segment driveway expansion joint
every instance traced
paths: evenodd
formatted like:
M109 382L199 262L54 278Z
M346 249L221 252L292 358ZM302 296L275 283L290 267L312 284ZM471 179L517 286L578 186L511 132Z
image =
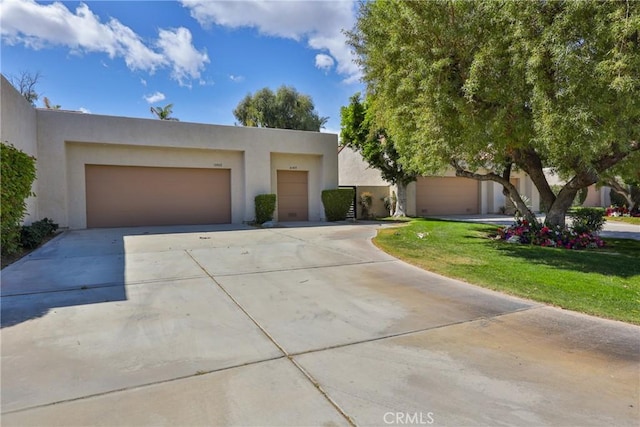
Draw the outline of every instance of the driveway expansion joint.
M518 313L546 307L543 305L539 304L527 307L523 307L506 312L496 314L492 316L482 316L475 318L434 326L390 334L378 337L361 340L314 349L302 351L290 354L290 357L295 357L303 355L316 353L324 351L337 349L372 342L381 341L398 337L408 336L414 334L442 329L449 327L478 322L493 320L502 317Z
M35 409L44 408L71 402L80 401L89 399L127 391L132 391L142 389L153 386L165 384L196 377L205 376L210 374L222 372L238 368L260 364L266 362L283 359L286 356L277 356L258 360L206 371L198 371L193 374L179 376L162 380L139 384L133 386L120 388L106 391L58 401L11 410L3 412L0 415L6 415L19 413L29 411Z
M332 399L315 378L300 365L294 359L274 337L239 303L221 283L216 280L214 276L209 273L192 255L189 251L185 250L188 255L227 296L259 329L283 354L312 384L334 408L350 425L355 427L356 425L352 418L340 407L334 399Z
M277 269L255 271L251 271L236 273L224 273L214 274L209 277L231 277L248 275L283 272L308 270L349 266L365 265L372 264L385 263L402 262L396 259L389 259L391 260L370 261L348 262L338 264L334 264L314 266L296 267L292 267ZM208 271L206 275L209 275Z

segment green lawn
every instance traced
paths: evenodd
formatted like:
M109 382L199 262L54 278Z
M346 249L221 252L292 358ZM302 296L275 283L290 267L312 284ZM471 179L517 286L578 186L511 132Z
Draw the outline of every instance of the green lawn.
M623 222L628 224L639 225L640 225L640 217L606 217L607 222L608 221L615 222Z
M607 247L596 250L571 250L511 244L489 238L498 228L492 225L424 219L416 219L403 226L381 230L373 241L377 246L396 257L427 270L506 293L585 313L632 323L640 324L640 241L624 239L605 239Z

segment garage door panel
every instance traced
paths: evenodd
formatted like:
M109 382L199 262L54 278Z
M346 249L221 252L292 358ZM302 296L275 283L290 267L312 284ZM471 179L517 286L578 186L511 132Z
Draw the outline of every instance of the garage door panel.
M308 173L305 171L277 171L277 191L278 219L281 221L308 221Z
M231 222L230 196L230 170L224 169L139 167L126 166L86 165L85 169L86 183L87 227L106 227L164 225L180 225L226 223Z
M479 211L479 202L478 185L477 181L465 178L455 177L421 177L417 179L416 188L416 210L418 216L433 215L460 214L477 214Z

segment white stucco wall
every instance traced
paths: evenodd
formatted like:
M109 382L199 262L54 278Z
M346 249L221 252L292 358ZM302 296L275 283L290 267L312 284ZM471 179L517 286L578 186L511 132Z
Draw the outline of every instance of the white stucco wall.
M47 110L35 110L10 88L3 77L2 82L2 139L21 140L21 149L38 157L38 171L37 200L30 208L31 216L48 217L59 223L61 227L86 228L85 164L141 166L221 168L231 170L232 222L237 223L254 220L254 197L259 194L268 193L273 189L272 174L274 167L271 161L303 165L310 173L310 219L320 219L324 216L319 193L324 189L338 188L337 135L333 134L287 130L238 127L84 114L75 112Z
M0 141L11 144L20 150L34 157L38 158L37 143L36 111L13 86L9 83L5 77L0 75ZM37 197L39 193L38 188L38 183L39 171L36 171L36 179L32 185L32 192L36 194L36 197L29 197L26 202L27 210L27 214L24 219L24 223L27 224L40 219L38 211Z

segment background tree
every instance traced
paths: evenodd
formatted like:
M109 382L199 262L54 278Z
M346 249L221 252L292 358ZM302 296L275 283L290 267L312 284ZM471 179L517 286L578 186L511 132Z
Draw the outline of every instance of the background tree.
M258 91L253 95L249 94L243 98L234 110L233 114L241 125L246 126L314 131L318 132L326 123L329 117L320 117L315 110L314 104L310 96L302 94L292 87L282 86L274 93L270 88L264 88Z
M639 2L628 1L612 2L585 1L577 2L477 2L459 1L437 2L392 1L362 3L355 30L350 33L350 43L355 49L362 67L369 95L378 107L377 126L384 127L394 136L402 163L421 174L435 173L450 165L458 176L500 183L518 210L534 221L534 216L509 180L512 169L521 168L530 176L539 192L542 205L548 207L547 224L564 225L565 214L579 190L599 181L602 175L640 148L640 99ZM543 171L547 166L568 179L556 197Z
M43 99L43 102L46 109L50 109L57 110L61 109L61 105L55 104L51 104L51 103L48 97L45 96Z
M173 112L173 104L169 104L164 107L151 107L150 109L151 113L155 115L158 119L162 120L175 121L179 121L179 119L171 116Z
M629 156L601 177L600 184L611 187L614 192L624 199L624 205L631 210L635 212L640 209L640 151L633 155Z
M33 73L27 71L23 71L17 76L11 76L9 80L10 82L32 106L35 106L35 102L39 99L39 95L36 90L36 87L39 81L42 76L39 72Z
M361 93L357 93L350 98L350 105L341 108L341 144L351 148L360 153L370 166L379 170L383 179L397 186L397 202L393 216L406 216L406 188L408 184L416 180L416 174L405 169L400 162L400 156L395 147L393 140L384 129L376 128L373 123L373 108L365 101L361 102Z

